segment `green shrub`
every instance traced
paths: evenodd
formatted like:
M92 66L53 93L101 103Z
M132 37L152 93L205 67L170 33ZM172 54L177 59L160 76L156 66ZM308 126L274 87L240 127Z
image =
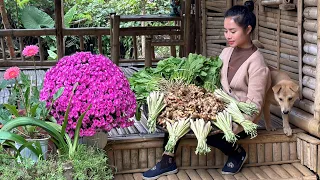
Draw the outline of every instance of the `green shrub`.
M49 156L47 160L40 160L34 165L31 160L26 160L21 163L17 163L15 159L6 151L0 146L0 179L3 180L62 180L66 179L63 175L63 163L67 161L68 157ZM74 167L73 174L74 179L89 180L104 180L113 179L112 171L108 165L107 161L107 157L104 151L96 148L90 147L83 145L79 145L79 147L75 154L74 158L71 161Z

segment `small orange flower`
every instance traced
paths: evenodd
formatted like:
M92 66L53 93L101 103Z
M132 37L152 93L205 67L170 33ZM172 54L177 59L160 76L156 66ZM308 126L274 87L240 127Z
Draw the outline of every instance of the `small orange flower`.
M7 69L4 74L4 79L6 80L13 79L19 76L20 72L20 69L17 67L12 67L8 69Z

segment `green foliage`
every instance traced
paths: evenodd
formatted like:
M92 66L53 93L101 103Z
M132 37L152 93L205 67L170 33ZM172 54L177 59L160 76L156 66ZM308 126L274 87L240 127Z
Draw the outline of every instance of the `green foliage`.
M0 179L5 179L16 180L20 179L29 180L64 180L66 179L63 174L63 163L69 162L69 158L62 156L49 156L47 160L39 160L36 164L31 161L27 159L19 163L11 156L9 152L4 149L0 145ZM113 179L112 172L107 162L108 160L104 150L96 149L92 147L88 147L84 145L80 145L79 148L71 162L73 164L74 172L74 179L89 180L95 179L100 180L106 180Z
M28 29L40 29L44 27L49 28L53 28L54 26L54 20L46 13L42 11L35 7L31 6L26 6L22 11L22 15L21 19L24 27Z

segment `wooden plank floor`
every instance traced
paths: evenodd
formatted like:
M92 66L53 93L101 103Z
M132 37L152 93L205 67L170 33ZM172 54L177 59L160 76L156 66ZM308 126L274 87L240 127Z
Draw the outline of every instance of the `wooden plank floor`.
M260 179L269 180L317 180L317 176L311 171L307 168L299 163L291 163L293 164L272 165L268 166L250 167L245 167L238 173L234 175L221 175L221 169L189 169L181 170L176 174L165 176L160 177L159 180L220 180L256 180ZM131 174L115 174L115 180L142 180L142 173L135 173Z

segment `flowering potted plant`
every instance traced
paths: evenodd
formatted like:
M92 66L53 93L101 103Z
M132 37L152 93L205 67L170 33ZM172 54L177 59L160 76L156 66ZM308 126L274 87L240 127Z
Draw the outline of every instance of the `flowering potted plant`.
M39 92L38 88L37 83L34 83L34 80L26 75L17 67L11 67L6 70L4 74L4 80L1 84L1 89L11 84L11 95L7 104L3 104L7 111L11 113L7 121L12 121L19 117L29 117L44 120L48 118L48 110L46 107L44 102L39 102ZM24 138L29 142L33 142L36 141L40 143L44 158L46 158L46 154L48 147L48 141L50 137L40 129L35 126L28 125L14 128L15 133L20 135ZM23 51L23 55L32 57L38 53L38 47L33 45L26 47ZM24 149L20 152L22 157L29 157L35 161L38 159L38 155L30 151L30 149ZM16 148L20 148L22 146L21 141L16 143ZM59 92L60 94L63 92ZM36 79L37 82L37 76Z
M85 111L87 104L93 105L84 118L79 132L81 137L91 137L100 131L108 131L115 127L128 127L134 123L130 118L134 116L136 108L136 101L135 96L130 88L129 83L122 71L109 59L101 55L94 55L88 52L80 52L72 55L63 57L56 65L46 72L43 84L43 88L40 93L40 99L46 101L47 106L53 106L49 113L57 120L58 124L62 124L64 115L66 112L69 96L74 84L77 82L78 86L74 93L74 96L71 102L71 106L66 127L66 131L72 138L75 132L78 117ZM59 87L65 87L64 91L60 98L52 104L51 100L53 95ZM106 144L107 138L105 133L104 137L96 137L96 140L102 142L100 148L104 148Z

